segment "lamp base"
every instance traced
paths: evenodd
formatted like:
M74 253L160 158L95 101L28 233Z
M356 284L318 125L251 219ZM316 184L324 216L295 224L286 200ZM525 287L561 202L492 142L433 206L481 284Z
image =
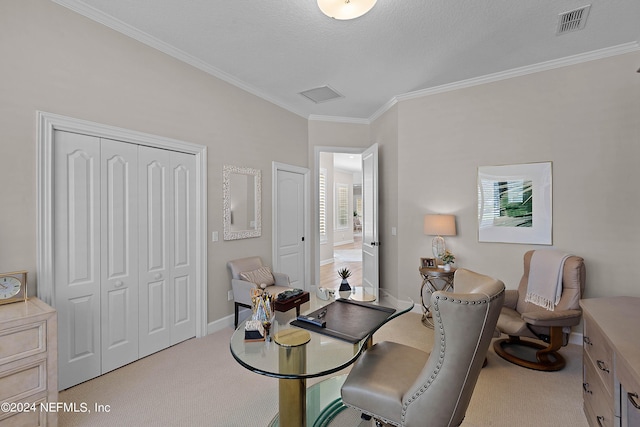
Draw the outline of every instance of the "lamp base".
M445 251L446 250L444 238L440 236L436 236L432 241L432 251L435 258L440 259L442 255Z

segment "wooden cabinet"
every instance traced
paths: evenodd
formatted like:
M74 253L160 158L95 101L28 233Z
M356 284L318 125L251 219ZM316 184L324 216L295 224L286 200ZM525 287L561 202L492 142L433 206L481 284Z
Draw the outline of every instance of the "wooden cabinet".
M41 410L40 403L57 402L57 319L55 310L36 298L32 298L27 301L9 304L0 306L0 401L4 404L0 416L0 426L57 426L57 413Z
M581 301L584 322L583 383L584 411L590 426L595 427L609 426L616 427L625 427L640 426L640 415L638 393L640 393L640 337L637 333L637 326L640 319L640 298L626 297L587 299Z

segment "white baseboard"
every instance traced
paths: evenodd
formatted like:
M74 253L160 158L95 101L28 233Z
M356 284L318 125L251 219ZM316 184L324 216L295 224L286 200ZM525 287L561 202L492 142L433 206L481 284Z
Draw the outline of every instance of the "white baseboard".
M335 262L335 259L333 258L329 258L331 259L328 259L320 261L320 266L321 266L333 263Z
M334 242L333 247L349 244L353 244L354 243L354 239L350 239L350 240L341 241L337 242Z

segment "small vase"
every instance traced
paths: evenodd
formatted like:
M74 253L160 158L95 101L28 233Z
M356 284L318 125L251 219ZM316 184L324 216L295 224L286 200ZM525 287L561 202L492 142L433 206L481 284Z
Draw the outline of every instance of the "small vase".
M338 291L340 296L345 299L346 299L350 296L352 289L349 284L347 280L348 279L342 279L340 286Z
M450 271L451 269L451 265L447 263L448 264L443 265L445 266L443 267L444 271Z

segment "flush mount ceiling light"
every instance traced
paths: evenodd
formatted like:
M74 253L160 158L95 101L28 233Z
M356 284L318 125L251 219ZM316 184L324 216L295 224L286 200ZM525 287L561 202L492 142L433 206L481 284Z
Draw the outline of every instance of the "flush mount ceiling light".
M348 20L357 18L365 14L373 8L377 0L316 0L321 11L326 15L332 18L340 20Z

